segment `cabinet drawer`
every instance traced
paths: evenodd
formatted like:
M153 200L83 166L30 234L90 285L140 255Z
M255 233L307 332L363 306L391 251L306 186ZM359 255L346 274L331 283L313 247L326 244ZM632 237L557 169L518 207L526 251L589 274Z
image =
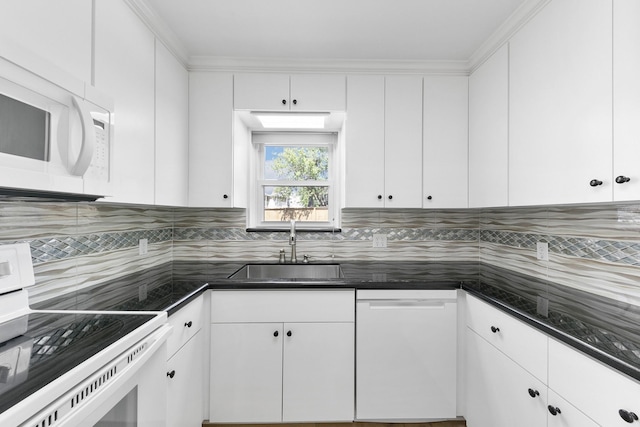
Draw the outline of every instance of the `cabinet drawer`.
M548 339L546 335L538 331L519 320L468 294L466 301L466 318L467 326L508 356L544 383L547 383L547 355Z
M167 355L169 359L172 356L192 337L201 329L202 323L203 297L201 296L190 303L169 318L168 322L173 328L172 334L169 337L167 343Z
M549 387L601 425L611 427L630 425L619 414L620 410L640 414L640 383L579 352L572 348L551 338L549 342Z
M239 291L213 291L211 297L211 323L248 322L304 322L308 321L321 322L354 322L355 302L355 292L352 288L347 290L261 290Z
M553 415L550 409L547 409L548 419L547 427L599 427L596 423L579 410L557 394L552 390L548 390L548 406L555 408L556 415Z

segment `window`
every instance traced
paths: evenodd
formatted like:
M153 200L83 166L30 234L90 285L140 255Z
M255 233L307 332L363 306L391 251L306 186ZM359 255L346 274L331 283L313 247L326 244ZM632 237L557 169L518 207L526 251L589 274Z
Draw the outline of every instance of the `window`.
M301 227L334 227L336 201L335 200L334 154L337 136L335 133L319 133L281 132L269 133L253 132L252 137L255 153L255 187L252 208L252 223L259 227L269 227L288 226L291 219L301 223Z

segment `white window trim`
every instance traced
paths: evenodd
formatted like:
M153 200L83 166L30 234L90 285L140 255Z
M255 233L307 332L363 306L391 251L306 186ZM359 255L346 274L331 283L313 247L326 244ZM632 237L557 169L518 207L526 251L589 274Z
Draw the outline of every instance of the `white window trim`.
M339 228L340 197L338 173L339 155L337 147L340 134L335 132L290 132L277 131L273 132L253 132L251 136L253 150L250 159L250 193L248 223L249 228L262 229L289 229L290 225L289 221L264 221L262 217L264 210L263 186L327 186L329 190L329 203L328 210L329 218L328 222L310 221L300 221L296 223L296 229L322 229L331 230ZM264 147L269 145L284 146L328 147L329 165L327 180L313 181L278 181L261 179L264 175ZM300 141L301 135L305 141Z

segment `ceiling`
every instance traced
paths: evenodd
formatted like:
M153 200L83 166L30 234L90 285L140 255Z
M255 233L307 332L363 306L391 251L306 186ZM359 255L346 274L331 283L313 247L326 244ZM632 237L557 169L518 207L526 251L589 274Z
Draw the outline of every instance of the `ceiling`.
M137 0L142 2L181 45L188 60L195 57L218 58L237 58L293 60L406 61L467 61L481 46L526 0L179 0Z

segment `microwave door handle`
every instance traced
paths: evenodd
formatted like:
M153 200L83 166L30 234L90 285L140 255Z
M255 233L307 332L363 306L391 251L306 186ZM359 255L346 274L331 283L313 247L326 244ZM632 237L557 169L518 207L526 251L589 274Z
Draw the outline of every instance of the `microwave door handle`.
M70 168L70 173L77 176L83 176L89 167L91 163L93 156L96 143L96 136L93 127L93 120L90 111L85 104L85 103L74 96L72 96L73 104L80 117L82 132L82 142L79 155L75 163Z

